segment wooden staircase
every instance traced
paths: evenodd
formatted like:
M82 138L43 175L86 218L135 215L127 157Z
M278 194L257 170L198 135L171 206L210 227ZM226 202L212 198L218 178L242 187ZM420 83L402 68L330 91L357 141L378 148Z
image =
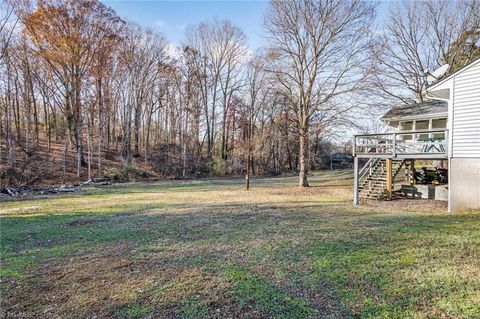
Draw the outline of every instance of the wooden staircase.
M361 170L359 174L359 197L369 199L389 199L387 191L387 180L386 159L372 158L365 165ZM404 165L406 165L406 160L401 161L392 161L392 181L394 180ZM396 195L392 192L392 196Z

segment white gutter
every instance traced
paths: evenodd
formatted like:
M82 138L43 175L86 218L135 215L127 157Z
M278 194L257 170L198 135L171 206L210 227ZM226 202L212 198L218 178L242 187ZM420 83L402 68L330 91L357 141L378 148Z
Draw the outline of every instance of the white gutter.
M411 116L392 118L381 118L379 119L383 122L388 121L400 121L419 120L426 120L440 118L446 116L448 116L448 112L442 112L440 113L421 114L418 116ZM435 99L440 100L440 97ZM446 102L449 99L445 99Z

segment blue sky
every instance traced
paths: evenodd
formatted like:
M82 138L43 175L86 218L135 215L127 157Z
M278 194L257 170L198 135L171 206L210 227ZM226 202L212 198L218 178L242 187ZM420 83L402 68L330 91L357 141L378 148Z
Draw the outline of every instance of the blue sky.
M222 19L228 19L241 28L247 36L247 43L252 48L256 48L260 46L263 38L261 37L263 17L265 11L268 3L267 1L191 1L167 1L159 0L155 1L129 0L111 0L102 2L113 8L117 13L121 17L151 28L162 33L167 39L177 46L181 44L184 38L185 31L185 27L192 24L197 24L205 20Z
M221 19L229 19L236 25L243 29L247 37L247 43L250 48L254 50L262 46L263 20L264 13L268 5L268 1L258 0L213 0L208 1L200 0L177 1L157 0L105 0L102 2L113 8L121 18L133 21L141 25L149 27L163 34L174 46L179 46L184 39L185 29L188 25L195 24L206 20ZM381 21L387 11L388 6L388 2L382 2L379 7L378 20Z

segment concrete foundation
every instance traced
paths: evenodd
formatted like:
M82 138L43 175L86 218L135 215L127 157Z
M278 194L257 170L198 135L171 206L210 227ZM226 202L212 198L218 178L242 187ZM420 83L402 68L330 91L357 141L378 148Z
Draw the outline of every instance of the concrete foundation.
M463 209L480 208L480 157L475 158L450 158L449 177L450 198L449 209L452 212Z
M401 192L408 197L427 199L431 199L444 201L448 201L448 189L447 185L401 185Z

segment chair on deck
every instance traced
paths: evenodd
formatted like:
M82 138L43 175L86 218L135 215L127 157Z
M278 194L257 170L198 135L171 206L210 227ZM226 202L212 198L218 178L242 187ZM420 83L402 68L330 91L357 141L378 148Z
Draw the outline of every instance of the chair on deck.
M423 153L446 153L445 148L442 142L445 140L444 137L429 137L427 138L418 138L417 141L420 142L424 142L424 144L421 151Z

